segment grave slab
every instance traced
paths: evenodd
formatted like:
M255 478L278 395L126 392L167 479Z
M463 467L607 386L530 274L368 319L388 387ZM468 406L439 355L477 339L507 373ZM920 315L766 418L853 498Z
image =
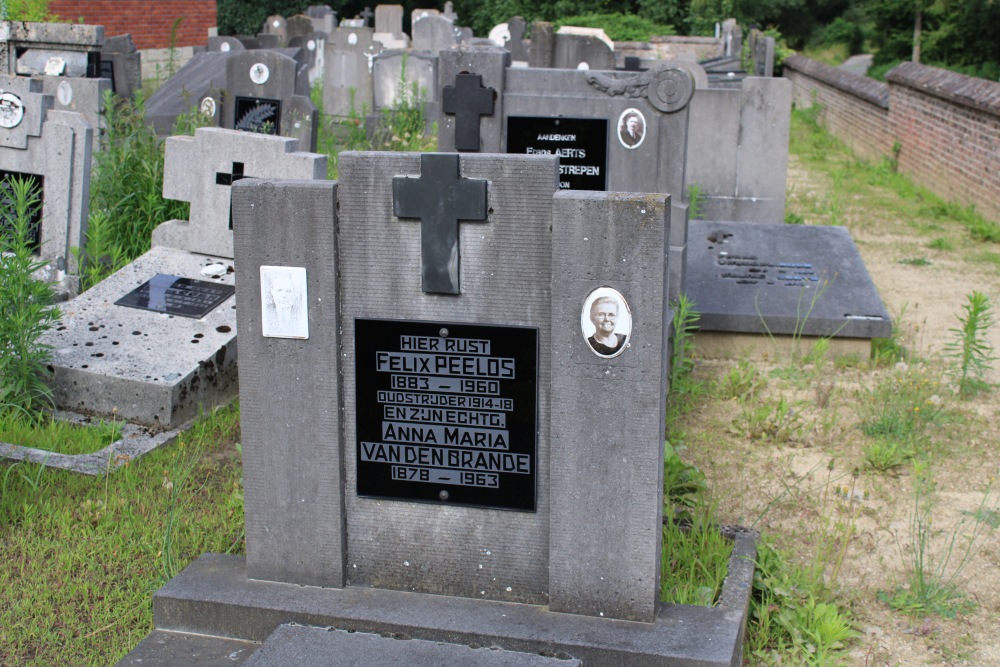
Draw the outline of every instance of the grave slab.
M787 225L778 223L747 223L690 221L685 290L700 315L701 331L813 336L868 339L891 336L891 321L857 249L845 227Z
M287 624L278 627L246 663L246 667L285 667L289 665L309 665L315 667L392 667L396 665L447 665L451 667L582 667L580 660L567 660L487 647L476 648L460 645L414 639L386 637L368 633Z
M123 659L117 663L117 667L155 667L159 665L167 667L240 667L259 647L259 643L225 638L156 630L149 635Z
M236 323L234 299L230 297L202 319L190 319L114 305L117 300L159 273L231 285L235 284L232 271L212 279L202 274L203 267L224 262L230 268L233 261L164 247L154 249L89 290L62 305L58 325L41 337L42 342L53 347L50 384L57 407L88 415L111 416L156 430L169 430L197 416L200 407L216 405L229 399L236 391Z

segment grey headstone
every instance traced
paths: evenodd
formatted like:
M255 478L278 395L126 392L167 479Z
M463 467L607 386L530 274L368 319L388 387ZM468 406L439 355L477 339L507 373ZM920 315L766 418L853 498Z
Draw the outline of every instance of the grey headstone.
M229 36L217 36L208 38L207 50L211 52L238 52L246 50L247 47L237 38Z
M259 33L255 38L255 46L246 45L248 49L278 49L283 47L283 43L280 34L268 33Z
M310 86L318 79L322 79L325 66L325 47L328 34L323 32L316 31L306 35L293 38L289 42L289 46L301 49L301 53L308 65L308 79Z
M371 29L338 28L327 41L325 56L324 91L324 114L345 118L353 113L362 116L374 109L373 78L373 59L382 49L382 44L373 40Z
M436 56L441 51L450 48L459 43L458 37L454 23L440 14L427 14L426 16L422 15L414 20L411 30L413 51L426 51Z
M890 337L891 321L848 231L842 227L788 225L780 223L748 223L691 221L689 232L689 251L684 288L700 314L699 324L702 331L756 333L854 338Z
M466 47L460 50L444 54L439 60L439 78L443 97L450 86L455 87L459 73L468 76L479 76L483 88L493 90L495 94L493 113L479 117L476 123L476 141L479 152L500 153L504 129L503 94L506 70L511 64L510 52L498 47ZM474 150L461 148L457 145L456 128L457 117L442 104L442 112L438 119L438 149L442 151L463 150Z
M765 36L759 36L755 43L752 56L753 64L753 75L761 77L769 77L773 76L775 41L773 37Z
M81 114L55 110L55 100L44 93L42 83L37 80L0 74L0 89L19 100L23 115L19 123L11 128L0 127L0 171L41 176L43 181L40 258L72 276L78 272L77 260L72 252L73 248L85 249L89 204L89 193L94 136L92 127Z
M309 98L297 91L300 65L295 59L277 51L255 50L232 54L226 61L226 94L223 101L220 127L240 129L297 138L304 148L315 150L318 133L318 111ZM302 74L302 78L307 84L308 74L306 69Z
M615 66L614 49L598 37L591 35L567 33L560 29L555 35L554 49L552 67L559 69L613 70Z
M531 43L529 63L531 68L550 68L553 64L555 41L555 29L552 23L540 21L534 21L531 26Z
M81 114L95 131L101 131L105 124L103 115L105 91L111 91L111 81L107 79L81 78L73 78L38 75L33 77L42 82L44 93L53 96L54 102L53 109L61 111L68 111Z
M287 21L282 15L271 15L265 20L262 31L263 34L272 35L277 37L278 43L274 46L283 47L287 44L288 32ZM273 48L272 44L263 48Z
M526 42L524 38L527 24L524 18L519 16L514 16L508 20L508 27L510 38L505 47L511 52L511 60L522 62L528 62L530 58Z
M403 32L403 19L404 11L402 5L388 5L378 4L375 9L375 20L374 31L377 33L388 33L394 35L401 35Z
M227 257L233 257L230 201L231 184L236 181L235 174L243 178L286 178L313 179L324 178L326 173L326 156L298 151L299 143L296 139L233 131L219 128L199 128L193 136L176 136L166 139L163 197L191 202L190 221L171 220L159 225L153 232L153 245L177 248L192 252Z
M212 51L197 54L172 77L157 89L146 102L145 115L147 122L151 124L159 136L165 137L170 135L178 116L194 109L202 109L210 119L210 124L215 126L219 125L222 113L223 91L227 89L226 76L226 61L238 51L234 49L228 52Z
M113 77L113 88L116 95L130 100L135 91L141 89L141 56L135 46L130 34L108 37L101 51L102 69L105 62L110 63Z
M103 26L68 23L40 23L16 21L0 21L0 72L15 74L18 60L29 51L34 50L57 52L69 52L98 55L105 40Z
M422 102L436 102L438 98L438 58L425 53L392 51L383 51L373 58L374 95L375 110L397 108L404 99L411 104Z
M309 35L315 31L312 21L308 16L302 15L295 15L288 19L286 25L286 44L291 45L291 40L297 37Z

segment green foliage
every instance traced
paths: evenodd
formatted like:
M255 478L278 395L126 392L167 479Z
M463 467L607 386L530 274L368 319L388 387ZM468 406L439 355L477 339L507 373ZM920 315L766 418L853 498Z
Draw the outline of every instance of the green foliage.
M0 412L0 442L4 442L64 454L88 454L98 451L111 444L120 437L121 429L119 423L101 421L92 425L73 424L68 422L46 417L40 419L29 416L22 412Z
M684 521L669 520L664 523L661 562L660 600L665 602L705 606L715 605L728 571L728 564L734 543L724 535L716 522L714 508L703 503L695 510L694 514Z
M937 488L930 468L926 463L918 462L914 464L913 504L911 514L908 556L904 555L904 560L909 560L908 582L892 591L880 593L878 598L895 609L914 615L934 613L951 618L975 608L975 604L959 588L960 579L968 563L981 549L993 525L989 520L1000 507L1000 497L995 497L991 486L986 487L981 501L974 511L963 513L955 526L944 532L934 527L934 494ZM932 541L943 532L943 549L932 550Z
M954 250L955 246L951 239L944 237L938 237L928 243L928 248L939 250L948 250L946 251Z
M113 97L109 90L104 99L106 130L103 149L95 154L94 175L91 182L91 203L86 255L82 257L84 290L150 249L152 230L159 224L171 219L189 219L189 203L164 199L162 194L164 161L163 145L144 118L144 96L140 90L132 100L121 100ZM176 129L189 132L206 122L197 111L180 116Z
M721 380L719 393L723 398L743 400L750 398L767 385L767 377L759 371L759 369L748 360L740 359L735 367L731 368Z
M761 661L777 658L783 664L810 665L828 665L837 664L848 640L857 635L846 612L841 610L831 598L822 583L814 581L808 572L775 548L770 540L763 536L758 542L757 565L754 576L746 643L749 654Z
M612 41L633 41L646 42L653 36L676 34L671 25L659 24L639 16L614 13L591 13L560 18L555 24L556 29L562 26L571 26L597 28L602 28Z
M863 52L864 44L864 32L861 25L855 21L851 21L841 16L823 28L822 39L824 43L831 43L842 44L846 46L848 55L855 55Z
M32 218L41 206L41 192L30 179L14 178L0 183L0 411L19 410L29 414L43 408L51 407L51 392L44 381L50 348L39 341L42 334L51 328L60 315L53 305L53 288L49 283L34 278L32 273L45 265L32 253Z
M933 263L925 257L910 257L908 258L902 258L896 261L898 263L913 266L923 267L924 266L928 266Z
M908 443L889 437L877 437L870 444L863 446L863 454L865 466L870 469L880 472L889 472L902 466L912 459L915 453Z
M664 501L668 515L676 511L683 512L682 516L690 517L689 511L702 503L707 491L706 476L695 466L686 463L680 458L676 448L668 441L664 441Z
M7 665L114 665L152 629L152 593L165 582L166 571L179 569L203 553L243 553L244 544L243 492L240 466L238 408L216 410L192 430L179 435L177 443L154 451L103 476L93 477L27 463L0 462L0 539L4 556L0 561L0 663Z
M782 444L798 439L801 435L805 426L800 413L783 395L776 400L766 401L760 404L745 404L741 406L741 416L738 422L738 432L750 439Z
M218 0L216 9L217 13L217 23L220 35L255 35L262 31L265 20L272 15L281 15L287 18L299 13L303 13L310 4L315 4L307 0L272 0L249 2L242 0ZM340 16L345 16L346 12L340 11L341 7L337 6Z
M688 211L689 219L694 220L700 219L706 196L699 185L695 184L689 184L687 189Z
M952 374L957 382L959 395L965 399L981 392L991 390L991 385L984 379L995 359L992 347L988 341L988 333L994 322L991 302L983 292L974 291L967 296L967 303L963 305L963 314L958 316L960 327L949 329L954 339L947 345L946 354L956 362Z
M51 14L48 8L48 0L5 0L3 4L6 10L6 15L2 17L4 20L34 22L46 22L60 20L55 15Z
M866 452L868 466L878 469L888 469L911 458L915 454L926 451L930 441L930 425L945 421L947 417L941 397L942 389L940 382L930 371L919 368L911 369L900 363L900 370L883 378L873 387L859 390L855 406L860 422L860 430L873 441Z

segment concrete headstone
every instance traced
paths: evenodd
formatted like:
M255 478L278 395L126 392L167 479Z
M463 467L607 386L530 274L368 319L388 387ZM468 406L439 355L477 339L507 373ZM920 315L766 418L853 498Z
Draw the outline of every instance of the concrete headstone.
M376 111L398 107L404 100L411 104L422 103L436 104L438 97L438 58L425 53L392 51L384 51L373 57L374 101Z
M382 44L373 40L372 30L365 28L338 28L330 37L326 45L324 83L324 113L341 118L355 114L363 116L374 109L373 78L373 58L382 51Z
M112 88L115 94L126 99L131 99L133 93L141 88L142 81L141 74L141 55L137 50L130 34L113 36L106 39L101 51L101 77L112 80Z
M411 30L412 42L412 50L417 51L426 51L436 56L440 51L453 47L460 42L454 23L440 14L429 14L420 16L414 20Z

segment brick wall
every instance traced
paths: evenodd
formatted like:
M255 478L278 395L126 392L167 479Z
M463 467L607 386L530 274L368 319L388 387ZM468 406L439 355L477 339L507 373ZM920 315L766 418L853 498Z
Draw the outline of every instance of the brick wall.
M822 105L820 122L863 158L891 157L898 141L899 168L920 184L948 199L975 205L984 216L1000 221L1000 83L970 77L915 63L902 63L887 74L887 84L845 72L799 56L792 56L785 61L785 76L793 81L793 98L797 106L809 106L814 101Z
M81 18L85 24L105 25L105 35L110 37L130 33L138 50L170 47L170 35L174 21L180 17L184 17L178 27L175 46L193 46L207 44L208 29L216 25L216 0L49 0L48 9L66 22L75 22Z

